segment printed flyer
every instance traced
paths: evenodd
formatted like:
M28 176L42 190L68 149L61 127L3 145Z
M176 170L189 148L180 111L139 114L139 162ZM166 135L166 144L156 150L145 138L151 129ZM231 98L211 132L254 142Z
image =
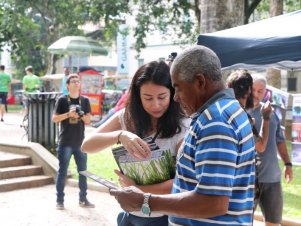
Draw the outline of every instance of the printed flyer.
M174 178L175 174L175 156L174 158L169 150L162 150L156 145L151 137L148 137L143 139L150 145L152 153L150 158L143 160L138 160L132 157L123 146L116 148L112 149L112 152L117 163L122 173L135 181L139 185L153 184L165 181Z

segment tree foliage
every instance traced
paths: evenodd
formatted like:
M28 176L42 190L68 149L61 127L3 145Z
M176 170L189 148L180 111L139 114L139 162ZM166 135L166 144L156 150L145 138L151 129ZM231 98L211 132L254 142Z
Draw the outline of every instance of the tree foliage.
M79 30L78 25L83 24L85 17L85 12L82 11L83 3L85 1L69 0L62 1L58 0L7 0L0 3L0 7L1 11L0 16L0 47L3 47L7 42L11 47L12 59L14 60L19 77L24 74L24 66L31 64L34 68L36 74L43 74L46 72L49 62L49 55L47 52L47 47L53 42L59 38L66 35L73 35L82 34L82 31Z
M271 16L269 14L270 4L270 0L261 0L254 10L254 20L258 20L265 19ZM299 10L301 9L301 1L299 0L283 0L283 13L286 13L294 11Z
M92 21L97 22L102 21L105 23L104 32L107 41L115 40L118 30L118 26L129 19L129 15L134 18L133 22L135 26L132 26L131 28L136 40L134 48L138 51L146 46L146 36L150 33L156 31L160 31L162 35L173 35L175 36L174 40L188 40L195 35L198 30L197 19L196 21L194 14L190 12L196 7L188 1L184 0L173 1L169 0L147 0L141 1L135 0L131 1L121 0L108 1L104 0L91 0L90 3L91 8L90 11L90 17Z
M130 29L136 40L133 46L138 52L148 44L146 39L147 35L158 31L162 37L168 37L176 43L195 43L196 37L200 31L200 24L201 13L199 5L201 0L145 0L141 1L135 0L46 0L2 0L0 3L0 48L7 42L12 48L12 56L20 75L23 74L24 67L29 64L33 65L36 73L44 74L50 64L50 58L46 48L52 43L63 36L72 35L81 35L84 33L78 28L88 20L102 25L102 28L90 34L93 38L105 40L108 46L115 42L119 25L123 23L131 17ZM252 19L262 19L263 12L268 12L269 4L269 0L243 0L245 7L244 13L245 17L245 23L248 21L255 9L260 18L253 17ZM300 8L300 0L284 0L284 11L287 12ZM232 0L234 5L236 0Z

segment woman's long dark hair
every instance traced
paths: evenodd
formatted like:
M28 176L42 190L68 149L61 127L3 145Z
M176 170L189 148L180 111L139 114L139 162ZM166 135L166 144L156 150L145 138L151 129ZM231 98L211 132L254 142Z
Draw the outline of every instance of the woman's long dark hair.
M170 102L169 106L167 110L158 120L156 131L159 132L159 137L163 138L167 138L171 137L182 130L180 126L181 120L184 116L179 104L173 100L174 94L175 92L171 82L169 67L165 62L153 61L140 67L136 72L132 80L131 87L130 85L129 95L125 109L125 123L128 130L136 134L141 137L145 137L148 131L152 129L151 126L151 118L149 114L144 110L140 96L140 87L144 84L148 82L154 83L154 84L166 87L170 90Z

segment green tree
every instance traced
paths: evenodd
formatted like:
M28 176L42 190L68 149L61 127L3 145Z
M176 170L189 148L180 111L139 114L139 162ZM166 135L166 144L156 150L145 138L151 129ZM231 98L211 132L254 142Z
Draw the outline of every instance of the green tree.
M59 1L61 0L28 0L24 1L20 0L8 0L0 2L0 44L1 48L7 42L11 47L12 57L17 69L17 73L19 78L24 74L24 67L29 64L33 66L36 74L44 74L50 64L50 56L46 48L53 42L59 38L68 35L77 35L82 33L78 26L84 23L86 15L85 9L86 9L85 1L69 0Z
M59 56L55 56L51 60L50 55L47 51L47 47L56 40L67 35L82 35L82 31L78 28L89 19L95 23L102 24L102 28L88 35L99 40L105 40L108 46L115 42L119 25L125 22L129 14L137 21L130 25L136 40L134 47L138 52L147 45L146 40L146 36L154 31L160 31L161 36L172 37L175 43L195 43L197 35L201 32L210 32L236 26L244 23L248 23L249 19L255 20L262 19L263 12L267 12L267 17L270 6L269 0L236 0L228 1L206 0L196 0L192 1L184 0L144 0L142 1L134 0L33 0L2 0L0 3L0 48L6 42L12 46L12 52L14 61L18 69L19 74L23 74L24 67L29 64L33 65L36 73L43 74L48 70L50 72L55 72L55 68L49 68ZM300 0L284 0L284 11L287 12L300 8ZM260 16L251 17L255 11ZM214 14L207 13L207 4L209 10Z

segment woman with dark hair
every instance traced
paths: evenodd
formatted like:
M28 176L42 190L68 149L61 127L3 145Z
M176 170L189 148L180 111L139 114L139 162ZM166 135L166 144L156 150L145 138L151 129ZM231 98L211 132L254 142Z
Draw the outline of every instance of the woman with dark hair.
M153 61L140 67L135 74L132 80L125 108L116 113L106 122L96 129L96 133L85 139L82 146L82 150L90 153L102 150L116 143L121 143L124 147L134 158L142 160L151 156L151 151L149 146L142 138L151 136L155 138L155 143L162 149L171 151L172 156L176 157L177 151L181 144L185 133L188 128L190 120L185 117L178 103L172 100L175 92L172 86L168 65L163 62ZM119 214L117 221L119 226L130 225L137 225L141 226L146 225L168 225L168 220L167 216L159 215L152 215L148 216L140 214L135 215L129 213L123 212ZM173 181L172 179L157 184L143 185L136 185L134 181L124 175L120 172L116 170L121 186L135 186L146 192L161 194L164 193L170 193Z

